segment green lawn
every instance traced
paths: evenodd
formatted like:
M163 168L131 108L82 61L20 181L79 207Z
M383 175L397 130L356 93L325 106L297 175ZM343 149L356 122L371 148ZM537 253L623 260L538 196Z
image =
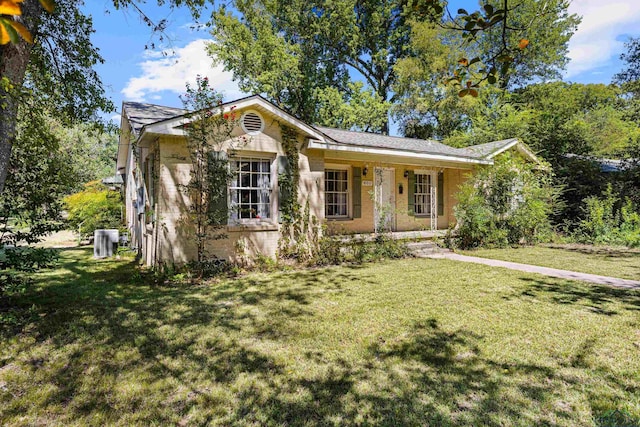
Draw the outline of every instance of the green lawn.
M640 294L448 260L411 259L360 266L250 275L207 285L152 286L142 282L131 261L91 261L89 249L66 249L59 269L38 275L39 285L29 294L3 302L5 323L0 330L0 425L300 425L407 425L566 426L603 424L640 425ZM20 309L7 314L7 303Z
M614 248L583 245L547 245L540 246L500 249L483 249L468 251L460 251L464 254L468 255L555 268L634 280L640 280L640 250L636 249Z

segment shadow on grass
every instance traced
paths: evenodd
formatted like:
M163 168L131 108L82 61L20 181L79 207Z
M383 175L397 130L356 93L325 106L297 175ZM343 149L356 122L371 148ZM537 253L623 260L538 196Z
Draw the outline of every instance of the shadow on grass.
M382 341L369 346L363 360L356 363L343 359L331 360L319 353L305 354L316 365L324 368L322 375L299 378L291 377L284 382L270 381L266 393L246 393L241 396L242 403L231 419L231 424L242 421L248 424L269 422L278 425L469 425L498 426L515 424L528 425L552 424L560 419L569 420L572 416L570 408L555 407L558 386L577 383L577 379L565 377L548 367L522 363L498 363L483 356L478 346L483 338L468 331L460 330L451 332L442 330L434 318L417 324L406 335L388 342ZM546 415L527 409L545 407ZM295 395L303 395L305 399L295 399Z
M444 330L435 318L416 322L400 336L379 339L350 357L311 350L298 342L312 330L318 305L327 294L349 295L348 282L373 280L364 268L333 268L250 276L203 286L150 286L140 279L134 262L89 261L87 249L71 249L64 252L59 270L39 276L40 286L10 302L21 307L35 307L35 315L20 327L17 338L5 330L0 339L15 346L7 353L0 353L0 374L11 365L18 373L3 386L12 390L10 396L0 388L0 425L28 416L26 423L158 424L289 425L524 425L557 424L559 419L576 424L569 407L555 405L558 390L579 380L564 376L552 368L517 362L499 363L481 353L483 337L465 329ZM584 365L594 344L585 343L571 361L576 366ZM541 287L534 292L553 292Z
M606 257L622 258L637 259L640 263L640 250L621 247L612 247L592 245L588 245L568 244L564 245L554 244L547 244L543 246L552 249L573 252L590 255L596 255Z
M595 313L610 316L618 314L621 306L623 310L640 311L640 290L631 290L619 289L606 286L568 281L559 281L555 279L521 277L520 280L526 284L525 289L519 292L515 297L531 297L551 301L558 304L569 304L582 306ZM505 296L506 300L515 296Z

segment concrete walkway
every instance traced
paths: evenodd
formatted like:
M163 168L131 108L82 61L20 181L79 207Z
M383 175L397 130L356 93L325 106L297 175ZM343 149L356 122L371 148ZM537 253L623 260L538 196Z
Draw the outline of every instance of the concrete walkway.
M630 289L640 289L640 281L630 280L597 275L544 267L492 259L469 256L459 254L451 252L442 252L429 255L428 258L443 258L458 261L475 263L533 273L564 279L582 281L619 288Z

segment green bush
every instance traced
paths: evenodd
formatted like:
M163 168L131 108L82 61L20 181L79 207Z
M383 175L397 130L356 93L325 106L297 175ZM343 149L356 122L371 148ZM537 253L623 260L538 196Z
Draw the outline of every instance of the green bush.
M532 244L541 240L549 235L551 227L549 218L556 203L558 190L551 185L551 174L522 159L516 155L506 153L497 158L493 166L482 168L461 187L457 196L459 202L454 210L457 222L456 229L449 241L452 246L463 248L490 247L504 247L509 245Z
M314 257L310 260L310 264L318 266L331 265L337 265L345 263L354 263L358 264L386 259L395 259L408 256L409 252L406 243L402 241L392 239L384 234L380 234L372 241L365 241L358 239L342 239L330 236L323 236L319 241L318 248Z
M81 236L90 235L97 229L116 229L121 227L121 219L122 203L120 194L109 189L97 181L86 183L84 191L67 196L64 200L68 215L68 221L69 225L74 231L79 232Z
M640 246L640 214L629 198L619 209L620 199L614 193L610 184L600 197L592 196L585 199L584 204L585 219L581 221L577 230L574 235L575 239L583 243L598 244L621 245L632 247Z

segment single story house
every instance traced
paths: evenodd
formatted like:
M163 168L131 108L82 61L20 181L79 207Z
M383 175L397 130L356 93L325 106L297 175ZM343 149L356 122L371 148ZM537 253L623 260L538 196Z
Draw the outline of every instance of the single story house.
M278 169L284 155L282 126L295 130L298 148L298 200L329 232L346 234L375 232L384 229L391 232L421 230L443 230L455 222L453 211L457 189L475 168L493 164L494 157L511 149L536 162L536 156L516 138L463 148L454 148L435 141L390 136L308 125L256 94L218 106L225 111L234 111L240 122L232 134L237 137L247 136L246 144L233 151L229 159L235 175L228 189L228 220L224 239L212 241L208 252L220 258L231 259L237 256L238 241L254 255L258 253L272 257L276 255L282 227L279 215ZM184 189L190 180L191 162L184 129L187 122L185 110L135 102L125 102L122 109L121 130L117 161L117 173L123 176L127 223L133 247L137 247L147 265L184 263L196 257L194 230L186 219L191 202Z

